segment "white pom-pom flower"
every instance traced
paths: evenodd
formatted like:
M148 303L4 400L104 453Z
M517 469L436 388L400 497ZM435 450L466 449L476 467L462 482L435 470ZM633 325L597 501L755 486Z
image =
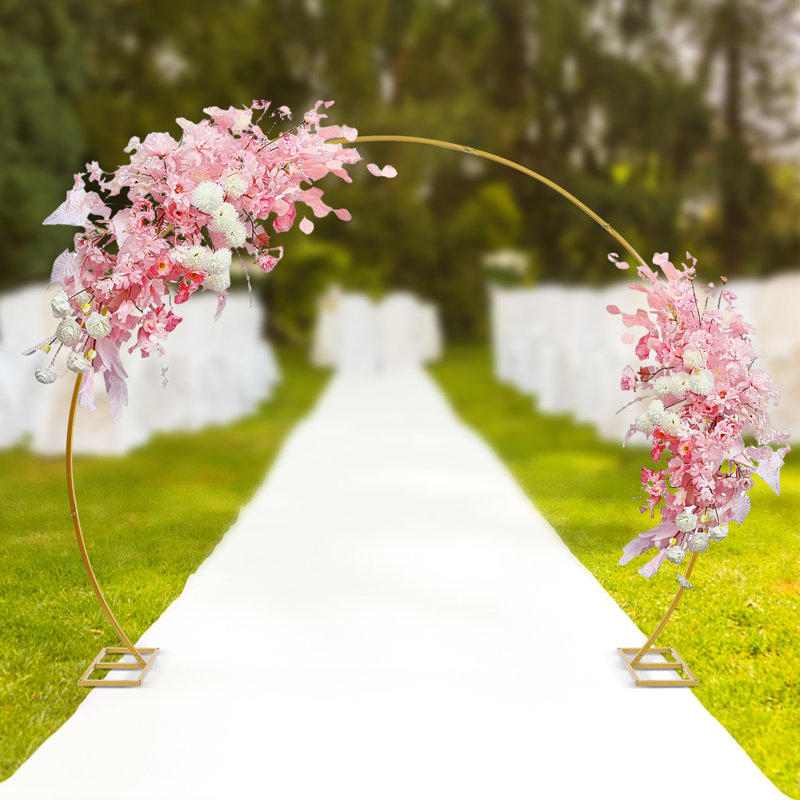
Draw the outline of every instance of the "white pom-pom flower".
M204 281L203 286L208 290L219 293L225 291L230 285L230 276L229 272L220 272L222 273L211 274L207 275Z
M670 387L670 376L660 376L652 381L652 390L655 397L662 400L666 397L671 394Z
M221 248L210 253L206 267L208 273L214 275L229 271L231 264L231 251L226 248Z
M217 211L224 200L224 192L222 187L214 181L207 180L200 183L194 190L192 194L192 205L202 212L212 214Z
M687 384L689 377L688 373L680 371L672 374L669 380L669 387L670 393L677 398L683 398L687 389Z
M668 435L678 438L686 433L686 427L676 413L672 412L667 412L661 427Z
M55 317L64 318L71 315L72 311L68 296L63 290L59 290L53 297L51 300L51 309Z
M645 413L649 421L655 426L660 426L664 421L666 417L666 414L664 406L661 400L656 399L651 402Z
M196 271L202 271L206 270L208 264L210 252L207 248L201 245L194 245L185 252L182 257L182 264L188 269Z
M101 339L108 335L111 331L111 326L107 318L97 312L92 312L86 320L84 324L86 329L90 336L96 339Z
M64 344L69 346L77 342L81 335L81 330L77 323L71 319L66 319L59 323L56 329L56 337Z
M234 248L239 248L243 246L247 240L247 232L245 226L237 219L232 228L225 233L225 240L229 247Z
M229 232L239 219L236 209L229 203L223 202L213 214L213 218L211 224L211 229L216 232L225 233Z
M222 179L222 187L226 195L232 199L237 199L245 193L249 185L248 181L243 174L237 172L229 174Z
M685 367L689 370L697 369L703 367L705 360L702 351L694 348L687 348L683 354L683 362Z
M692 392L699 395L704 396L710 393L714 386L714 377L710 370L704 369L695 369L691 374L687 382L687 389Z
M647 415L646 411L637 417L634 424L635 424L636 430L648 436L654 431L654 425Z

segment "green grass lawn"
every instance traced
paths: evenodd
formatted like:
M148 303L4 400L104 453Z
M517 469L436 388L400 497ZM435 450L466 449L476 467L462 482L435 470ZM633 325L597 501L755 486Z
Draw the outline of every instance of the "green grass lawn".
M696 588L686 593L658 643L675 646L702 682L696 689L642 689L638 691L694 691L699 700L733 735L763 772L788 796L800 799L800 527L800 453L792 452L781 474L782 496L778 498L759 480L752 494L753 510L740 528L732 524L730 537L699 558L692 577ZM635 571L652 556L648 553L623 568L618 565L622 548L635 534L656 524L638 511L640 467L649 465L649 450L600 441L589 426L577 425L568 417L537 414L530 398L492 380L488 349L456 346L433 372L463 420L484 436L568 546L644 632L652 632L676 591L675 568L668 564L649 581ZM638 642L609 642L609 647L635 646ZM643 719L641 731L659 721Z
M190 434L161 435L125 458L75 457L76 492L87 545L100 584L122 628L134 642L179 594L188 576L203 562L257 488L290 428L307 412L326 380L326 374L308 367L305 357L283 351L279 357L285 378L272 399L254 415L232 425ZM0 737L0 780L4 779L72 714L88 690L77 688L76 679L101 647L118 643L91 590L76 544L69 511L63 459L41 459L20 448L0 452Z

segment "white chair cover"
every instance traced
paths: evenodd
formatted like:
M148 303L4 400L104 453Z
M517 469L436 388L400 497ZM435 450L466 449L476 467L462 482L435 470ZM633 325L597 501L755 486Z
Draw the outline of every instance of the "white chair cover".
M376 315L374 305L367 295L362 293L349 292L343 294L339 303L336 319L335 356L335 367L344 372L371 372L377 369L379 360Z
M33 432L44 392L33 376L35 368L46 365L51 357L43 353L24 357L22 353L51 334L55 327L55 321L50 308L50 299L57 290L56 286L48 291L46 284L37 283L29 285L0 296L0 367L2 374L0 381L0 394L5 398L2 402L2 426L5 430L0 436L0 447L17 443L26 435Z
M338 309L342 294L341 289L334 285L329 288L326 293L319 298L315 328L312 342L311 361L315 366L324 367L334 367L336 360L337 321Z
M429 363L438 360L442 357L443 339L440 318L438 308L435 304L428 302L420 302L421 345L421 359L423 363Z
M800 307L800 273L786 273L768 279L759 285L754 297L754 314L752 319L758 332L757 344L766 354L766 358L758 360L755 366L765 370L773 377L773 385L780 393L780 400L777 406L769 407L770 422L777 430L788 429L793 440L800 439L800 325L797 318ZM737 286L731 286L732 290L737 293Z
M394 292L384 297L378 305L376 318L379 342L380 364L382 369L400 369L416 367L422 363L422 317L420 305L416 298L408 292Z

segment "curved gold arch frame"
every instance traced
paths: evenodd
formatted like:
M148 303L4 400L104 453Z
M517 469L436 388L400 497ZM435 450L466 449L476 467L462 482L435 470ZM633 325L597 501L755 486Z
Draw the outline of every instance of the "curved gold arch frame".
M67 424L66 459L68 491L74 526L83 561L94 592L105 614L124 646L103 648L78 681L78 686L140 686L159 652L158 648L137 648L126 635L111 611L99 585L89 559L81 527L74 488L72 447L75 415L82 374L76 378ZM699 681L673 647L653 647L654 643L665 627L683 594L684 588L680 587L656 629L641 648L618 648L618 652L637 686L697 686ZM331 142L342 144L361 142L404 142L422 144L466 153L499 163L531 177L560 194L603 227L642 266L648 266L632 246L608 223L564 188L540 174L518 163L486 151L442 140L398 135L365 135L350 140L338 139ZM131 679L91 679L91 675L95 670L139 670L139 677ZM637 670L668 670L685 673L689 678L661 679L639 678ZM113 662L105 660L110 655L133 656L134 662ZM697 553L692 553L685 575L688 580L694 566ZM664 659L656 662L642 660L650 652Z

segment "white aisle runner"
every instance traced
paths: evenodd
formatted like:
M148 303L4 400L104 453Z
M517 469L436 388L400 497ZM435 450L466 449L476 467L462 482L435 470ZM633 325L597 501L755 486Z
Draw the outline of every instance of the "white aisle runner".
M634 689L614 648L640 644L643 636L540 516L486 445L458 421L429 377L417 371L377 376L346 375L335 378L314 413L291 435L269 477L224 539L139 644L162 647L161 655L142 689L94 689L70 719L0 789L0 800L267 798L278 800L457 800L574 799L611 795L656 798L783 798L687 689Z

